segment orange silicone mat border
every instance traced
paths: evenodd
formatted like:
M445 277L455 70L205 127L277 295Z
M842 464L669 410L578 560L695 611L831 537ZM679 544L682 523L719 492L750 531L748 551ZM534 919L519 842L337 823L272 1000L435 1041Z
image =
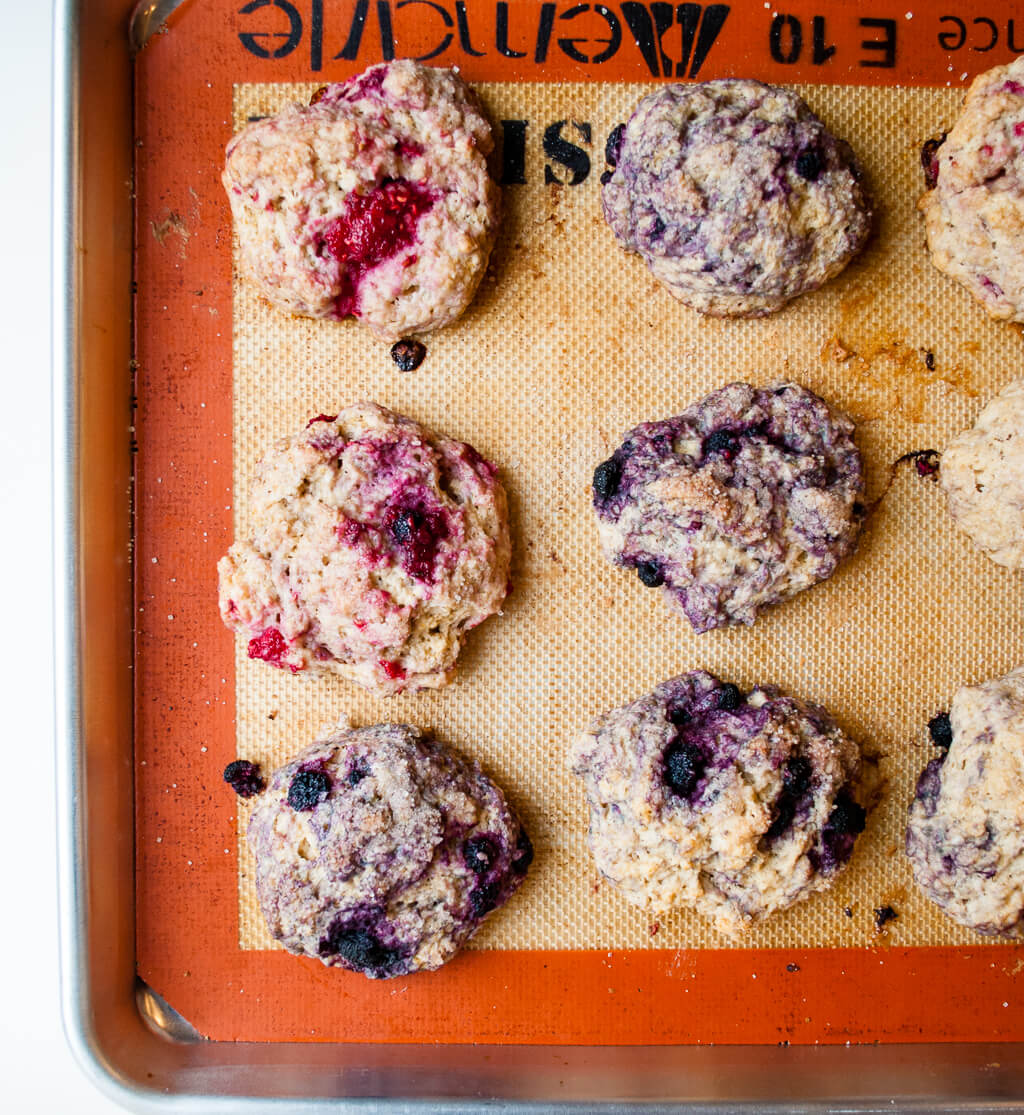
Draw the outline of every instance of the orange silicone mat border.
M234 754L233 638L217 617L216 561L232 542L232 309L231 228L217 173L230 131L233 82L339 80L380 58L380 11L409 20L410 4L368 4L360 55L350 60L332 58L331 34L348 30L362 0L325 4L320 0L189 0L139 57L136 70L137 185L136 640L136 766L137 942L139 975L206 1036L222 1040L413 1041L622 1044L1024 1040L1024 1003L1014 992L1024 948L1008 947L815 950L699 950L466 952L439 972L380 983L279 953L239 950L235 802L220 774ZM943 84L1013 57L1007 48L971 52L970 41L941 59L901 47L893 69L813 65L814 14L825 12L822 43L853 59L864 42L863 18L899 20L900 43L924 43L943 9L936 2L890 5L869 16L840 4L787 3L786 10L807 29L803 63L781 66L760 54L737 55L735 35L779 14L773 5L735 3L699 77L738 72L777 81ZM425 51L451 17L453 46L434 62L459 65L469 80L637 80L637 51L599 65L574 61L552 36L546 63L462 50L462 19L472 48L494 41L496 4L441 2L413 6L424 18L419 38L402 30L400 56ZM297 11L308 38L282 58L261 58L242 46L242 34L279 34L258 43L278 43ZM979 10L958 16L972 35L1009 29ZM511 31L541 17L544 3L508 4ZM583 17L562 18L581 5L547 4L557 29ZM320 70L310 35L320 13ZM575 50L593 55L594 46L574 39Z

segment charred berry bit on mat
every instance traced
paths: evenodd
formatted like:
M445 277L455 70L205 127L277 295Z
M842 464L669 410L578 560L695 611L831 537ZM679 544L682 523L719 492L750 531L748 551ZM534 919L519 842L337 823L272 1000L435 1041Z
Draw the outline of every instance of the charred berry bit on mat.
M664 584L665 578L664 573L660 565L654 562L646 561L641 561L636 566L636 571L639 578L646 587L653 588L657 588Z
M223 780L230 785L237 795L243 798L250 798L262 792L265 787L265 782L261 774L259 765L246 760L238 759L228 764L223 773Z
M934 745L945 751L949 749L953 741L953 736L949 712L939 712L928 721L928 729L930 737Z
M487 873L494 863L498 855L498 850L493 840L486 836L477 836L467 840L462 850L467 865L473 873L479 876Z
M791 973L795 973L801 970L799 965L795 963L790 963L786 965L786 971Z
M815 148L806 148L798 154L795 164L797 174L806 181L815 182L824 168L820 154Z
M926 188L932 189L936 186L939 172L938 151L946 138L945 131L940 137L927 140L922 146L921 153L921 162L924 174Z
M745 702L742 693L736 685L732 683L725 683L719 693L717 704L718 710L732 711L738 708Z
M852 907L846 906L843 911L845 915L849 918L853 918L853 911Z
M390 351L391 356L400 371L407 372L415 370L422 364L427 354L426 346L422 342L415 339L403 338L394 344Z
M313 92L310 98L309 104L314 105L323 99L328 90L328 86L322 86Z
M651 937L656 936L660 929L660 923L656 921L649 925L649 934Z
M882 933L886 925L889 921L897 920L898 914L889 904L880 908L874 908L874 920L877 932Z
M474 888L470 895L470 906L474 917L479 918L483 917L494 909L499 897L500 889L497 881L492 881Z
M320 770L306 770L298 772L293 778L287 792L287 800L290 807L296 811L310 811L327 798L330 788L330 780L327 774Z
M620 155L623 136L625 129L625 123L619 123L610 133L606 142L605 151L605 162L612 167L617 166L618 160Z
M664 779L670 790L678 796L687 798L692 795L704 771L706 760L702 749L696 744L685 741L676 741L667 748L664 754Z
M924 361L926 368L930 371L934 371L936 366L936 361L934 353L930 350L926 350L924 354Z
M596 497L604 501L610 499L617 493L622 473L622 462L614 456L598 465L593 474L593 489Z
M288 651L288 644L277 628L267 628L259 635L250 640L248 644L247 652L250 659L259 659L281 669L286 664L281 661ZM302 667L288 663L289 668L294 674Z
M915 456L914 460L915 470L920 477L934 480L939 474L939 454L934 450L924 450Z
M514 873L521 876L526 874L534 858L534 848L526 830L521 828L516 844L514 857L511 864L511 868Z

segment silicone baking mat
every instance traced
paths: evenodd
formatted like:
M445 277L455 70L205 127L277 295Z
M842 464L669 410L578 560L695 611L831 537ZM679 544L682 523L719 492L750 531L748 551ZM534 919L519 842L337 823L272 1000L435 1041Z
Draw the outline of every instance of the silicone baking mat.
M949 524L938 488L903 455L944 445L1018 369L1021 339L1016 328L996 324L928 263L919 215L921 141L951 125L969 75L1017 51L1013 19L943 17L930 5L874 17L797 5L665 5L258 3L241 8L192 0L138 62L137 822L140 974L207 1035L255 1039L652 1042L975 1039L1024 1035L1024 1012L1013 990L1021 949L984 940L947 920L915 889L901 847L906 804L929 751L924 725L958 687L1018 665L1024 627L1020 580L981 557ZM515 588L503 613L472 633L452 687L381 702L343 683L291 677L249 660L216 617L216 560L245 525L248 486L257 457L279 436L365 397L470 443L498 465L511 499ZM241 124L385 57L432 54L434 64L456 64L476 84L501 141L493 166L504 183L504 223L481 293L459 324L427 338L428 358L416 373L398 373L385 347L358 326L283 318L236 280L229 213L218 182L224 143ZM745 686L767 681L823 705L878 758L884 789L849 869L832 889L730 942L689 911L654 917L626 904L596 874L586 849L583 797L565 762L569 741L591 716L698 665ZM476 757L506 788L526 819L538 856L521 893L486 924L463 955L437 973L378 984L276 951L258 914L244 834L247 810L219 779L235 754L277 766L342 714L355 722L410 721ZM764 384L783 377L799 380L853 415L866 462L871 514L857 553L830 581L763 615L753 627L695 635L634 577L602 561L589 502L590 473L635 423L672 414L734 378ZM860 154L877 207L876 234L865 253L826 288L761 321L711 321L680 306L616 245L599 212L604 138L658 80L730 75L795 82L816 113ZM879 909L897 914L879 930Z

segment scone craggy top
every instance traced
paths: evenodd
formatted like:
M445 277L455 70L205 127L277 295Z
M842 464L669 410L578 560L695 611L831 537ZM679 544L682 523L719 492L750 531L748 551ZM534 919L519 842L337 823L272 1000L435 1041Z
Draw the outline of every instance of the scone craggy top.
M498 611L509 587L510 546L505 495L493 466L466 444L439 436L374 404L364 403L314 418L302 432L279 442L258 465L251 498L251 538L236 542L219 564L221 613L226 625L248 637L248 654L295 673L338 673L381 695L442 685L450 678L465 632Z
M838 273L865 243L871 228L871 207L861 182L862 172L848 145L835 139L795 93L754 81L726 79L691 86L668 85L645 97L636 108L617 143L609 143L608 157L616 164L601 193L605 217L621 244L644 257L653 274L678 298L703 313L731 316L757 316L778 310L790 299L816 288Z
M599 869L632 902L661 912L677 905L693 906L730 934L741 931L767 915L824 888L849 859L866 814L861 803L859 748L841 732L825 711L759 686L746 695L701 670L662 683L649 695L597 718L573 746L573 771L583 779L591 814L589 843Z
M954 920L981 933L1024 938L1024 667L1019 667L1004 677L960 689L954 697L949 714L952 738L947 751L927 764L916 785L905 841L918 886Z
M287 312L319 318L358 317L385 341L441 327L455 319L468 305L484 272L497 225L500 193L487 172L486 157L493 145L490 127L471 92L456 75L407 60L377 65L354 79L325 88L311 105L288 104L275 116L249 123L228 145L223 179L238 231L242 269L271 303Z
M760 389L737 383L719 389L675 418L642 424L627 434L620 448L595 470L593 484L600 539L606 555L617 564L635 568L644 585L663 588L666 599L701 632L726 623L752 623L760 608L787 598L830 575L841 559L853 550L864 511L862 461L852 438L853 423L805 388L791 382Z
M935 184L920 200L933 262L942 271L968 288L993 318L1024 322L1024 57L1007 65L996 67L978 76L969 87L961 115L937 149L935 163Z
M439 968L467 941L488 914L506 902L522 883L532 856L529 839L499 788L474 765L408 726L386 724L328 735L275 772L251 819L247 838L256 860L258 896L270 933L288 949L377 979Z

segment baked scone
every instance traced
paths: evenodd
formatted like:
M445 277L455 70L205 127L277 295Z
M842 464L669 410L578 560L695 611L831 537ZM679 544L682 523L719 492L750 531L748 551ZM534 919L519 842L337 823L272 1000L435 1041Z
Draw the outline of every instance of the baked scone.
M1011 382L983 408L974 426L953 439L940 456L940 481L947 498L949 511L956 525L970 536L973 542L995 562L1017 571L1024 565L1024 378Z
M322 89L311 105L288 104L276 115L249 123L228 143L222 180L230 202L239 241L241 271L274 306L288 313L316 318L355 317L388 342L444 326L458 317L469 304L484 273L498 223L500 191L488 174L486 158L493 146L491 129L471 91L455 73L404 60L373 66L360 76Z
M510 545L506 497L495 469L470 446L436 434L373 403L359 403L333 416L318 415L299 433L279 441L258 465L253 485L248 538L236 541L219 563L221 616L228 627L248 638L248 655L294 673L341 675L380 696L441 686L451 679L465 633L499 610L509 587Z
M1007 65L996 67L978 76L969 87L960 117L932 157L930 179L935 183L918 202L924 215L928 247L935 267L964 285L994 318L1024 322L1024 57Z
M693 907L729 935L739 933L769 915L828 887L848 861L866 821L860 786L860 752L823 709L785 696L773 687L756 687L747 694L705 672L697 671L661 683L652 693L595 719L572 746L572 771L583 779L590 812L588 842L598 868L630 902L659 913L676 906Z
M982 933L1024 938L1024 667L1017 667L1006 676L960 689L952 699L945 752L927 764L917 783L906 835L906 849L918 887L953 920Z
M246 836L256 861L256 887L270 934L292 952L380 979L436 969L451 958L491 912L506 902L521 884L534 854L525 829L499 789L477 766L406 725L383 724L360 729L340 729L313 744L273 774L251 817Z
M622 445L594 471L593 498L603 551L616 564L634 568L644 586L661 588L668 604L683 614L698 633L729 623L752 623L759 611L828 577L855 545L864 512L862 460L852 438L853 422L804 387L790 382L761 389L735 382L714 392L674 418L642 424L626 434Z
M622 246L644 258L653 275L688 306L709 315L751 317L775 312L796 296L815 289L840 272L868 239L872 215L860 168L848 144L834 138L798 95L788 90L750 80L726 79L691 85L668 84L641 100L608 155L616 167L602 188L604 217Z

